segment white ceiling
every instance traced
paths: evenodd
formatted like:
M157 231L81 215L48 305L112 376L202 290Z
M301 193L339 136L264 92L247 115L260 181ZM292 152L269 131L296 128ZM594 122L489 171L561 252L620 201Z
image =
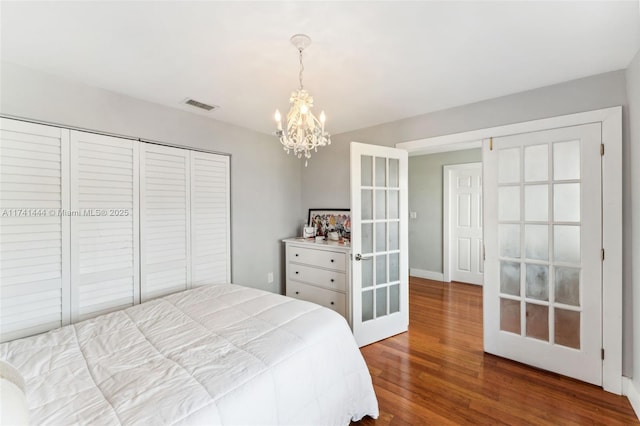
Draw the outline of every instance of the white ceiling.
M305 86L315 98L316 114L323 108L327 115L327 129L333 134L627 67L640 45L640 18L638 0L619 2L397 2L142 2L1 2L1 59L163 105L194 111L181 103L187 96L222 107L206 116L267 133L274 131L273 110L287 111L289 93L298 86L298 52L288 43L291 35L302 32L310 35L314 42L305 53Z

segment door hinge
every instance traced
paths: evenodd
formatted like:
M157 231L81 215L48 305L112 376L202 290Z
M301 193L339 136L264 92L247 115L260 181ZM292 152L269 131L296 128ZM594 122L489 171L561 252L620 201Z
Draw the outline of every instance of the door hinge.
M605 358L605 350L603 347L601 350L601 359L604 360Z
M601 250L601 260L604 261L605 259L605 250L603 247Z
M605 152L605 147L603 143L601 143L600 148L600 152L601 156L603 156Z
M493 139L494 138L490 137L490 138L489 144L490 150L493 150Z
M483 261L486 261L486 251L484 243L483 245L483 249L482 247L483 253Z

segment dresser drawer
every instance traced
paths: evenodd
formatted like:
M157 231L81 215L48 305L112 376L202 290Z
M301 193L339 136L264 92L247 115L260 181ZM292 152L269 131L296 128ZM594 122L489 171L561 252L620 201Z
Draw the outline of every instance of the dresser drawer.
M346 254L344 253L310 249L291 245L288 248L288 258L290 262L312 265L318 267L333 269L342 272L346 271Z
M331 309L346 317L346 295L338 292L319 288L309 285L293 281L289 281L287 284L286 295L295 298L312 302Z
M346 275L344 272L340 272L316 268L309 266L293 263L289 263L288 267L287 276L292 280L304 282L332 290L346 291L347 287L346 282Z

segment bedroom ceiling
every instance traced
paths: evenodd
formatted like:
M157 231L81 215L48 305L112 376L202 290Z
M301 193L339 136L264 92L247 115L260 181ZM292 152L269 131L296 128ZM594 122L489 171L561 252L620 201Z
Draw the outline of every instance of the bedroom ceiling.
M291 35L302 32L310 35L314 42L305 52L305 86L315 98L315 109L327 112L327 129L334 134L627 67L640 45L640 21L638 0L622 2L299 2L1 2L1 59L65 78L268 133L274 132L273 110L287 111L289 93L297 87L298 59L296 50L288 43ZM205 114L180 103L187 97L222 107Z

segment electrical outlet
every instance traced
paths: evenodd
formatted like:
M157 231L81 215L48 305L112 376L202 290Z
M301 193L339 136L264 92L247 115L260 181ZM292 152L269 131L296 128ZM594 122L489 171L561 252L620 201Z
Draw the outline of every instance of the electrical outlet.
M417 219L417 212L413 211L411 212L410 213L410 218L413 219Z
M273 272L269 272L267 275L267 279L268 283L273 283L274 279L274 277Z

